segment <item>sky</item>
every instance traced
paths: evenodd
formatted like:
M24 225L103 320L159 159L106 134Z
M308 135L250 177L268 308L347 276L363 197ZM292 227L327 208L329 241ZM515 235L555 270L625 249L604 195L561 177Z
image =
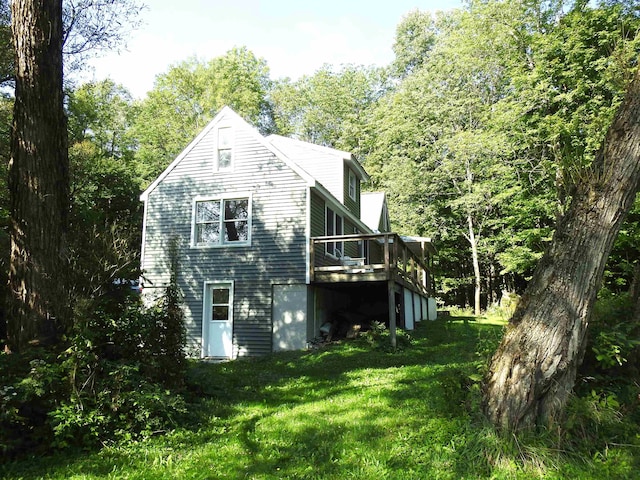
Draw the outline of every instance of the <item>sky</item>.
M273 79L288 77L295 80L304 75L311 75L325 64L339 66L344 64L367 65L386 65L393 60L393 45L396 27L405 15L413 10L432 11L458 8L462 0L157 0L142 0L148 7L142 14L142 25L130 34L127 44L121 51L104 55L89 62L94 69L85 75L85 81L110 78L128 89L134 97L142 98L153 86L156 75L167 72L170 66L194 56L204 61L223 55L232 48L245 46L257 56L265 59Z

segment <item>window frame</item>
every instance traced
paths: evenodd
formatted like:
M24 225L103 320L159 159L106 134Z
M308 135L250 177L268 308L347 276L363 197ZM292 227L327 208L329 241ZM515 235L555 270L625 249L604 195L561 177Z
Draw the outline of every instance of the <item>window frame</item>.
M250 246L252 241L252 219L253 215L252 208L253 201L251 193L241 192L237 193L230 193L221 195L201 197L195 197L192 202L191 234L190 243L190 248L213 248L236 247ZM229 220L225 220L224 209L225 202L232 200L247 200L248 208L246 223L247 223L247 240L243 241L225 241L225 224ZM218 221L219 229L218 242L202 243L197 242L197 209L198 204L204 202L216 202L220 202L219 217Z
M325 236L339 236L344 235L344 219L328 205L325 205ZM325 253L334 258L339 258L344 255L344 242L334 241L325 243ZM329 223L329 211L333 215L333 219L330 225ZM336 255L336 250L340 250L341 256ZM331 234L328 232L330 226L332 230Z
M358 257L364 259L366 265L369 263L369 245L367 240L358 240L357 245ZM356 235L360 235L362 232L356 227L354 227L353 232Z
M214 163L214 172L230 172L234 170L235 158L235 130L232 125L225 124L217 126L215 130ZM220 167L220 151L229 151L230 153L229 166ZM229 140L229 145L223 147L221 144L221 131L224 131L228 129L230 137Z
M355 201L357 201L357 177L353 171L354 170L348 169L348 194L351 199ZM353 187L353 194L352 191L352 185Z

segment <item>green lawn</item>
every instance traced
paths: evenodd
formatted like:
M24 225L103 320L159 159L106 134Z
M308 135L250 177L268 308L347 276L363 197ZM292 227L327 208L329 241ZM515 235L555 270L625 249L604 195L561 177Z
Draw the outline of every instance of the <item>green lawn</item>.
M600 444L562 444L555 435L541 433L527 441L499 437L483 421L479 411L480 391L474 380L478 364L499 338L502 329L501 322L454 318L447 322L423 322L411 333L413 344L397 352L371 347L363 341L345 342L313 351L277 354L266 357L218 364L196 364L190 371L190 383L200 387L190 404L190 415L177 423L182 427L141 442L107 446L97 452L64 452L0 466L1 478L112 479L185 478L192 479L375 479L578 478L638 478L640 441L632 445L615 445L604 438Z

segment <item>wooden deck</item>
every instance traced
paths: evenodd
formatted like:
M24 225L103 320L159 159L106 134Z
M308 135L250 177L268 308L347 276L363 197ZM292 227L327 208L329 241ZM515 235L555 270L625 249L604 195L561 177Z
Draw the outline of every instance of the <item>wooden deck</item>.
M382 234L362 234L315 237L310 240L310 279L312 284L392 281L421 294L428 296L430 292L429 247L425 242L405 241L396 233L386 233Z

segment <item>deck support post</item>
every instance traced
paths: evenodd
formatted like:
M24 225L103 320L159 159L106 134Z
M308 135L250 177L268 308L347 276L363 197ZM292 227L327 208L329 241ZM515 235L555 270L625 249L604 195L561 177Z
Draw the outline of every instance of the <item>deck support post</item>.
M389 323L390 337L391 347L395 349L397 345L396 332L396 316L395 293L395 283L393 279L389 279L388 282L388 305Z

